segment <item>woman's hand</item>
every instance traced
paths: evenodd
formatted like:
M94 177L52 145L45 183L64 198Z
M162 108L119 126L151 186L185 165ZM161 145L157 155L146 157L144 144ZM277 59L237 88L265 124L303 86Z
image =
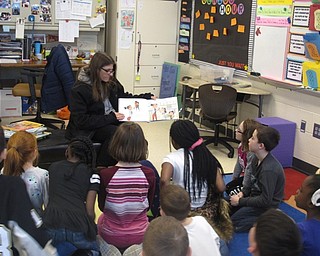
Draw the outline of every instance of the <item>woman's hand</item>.
M114 113L116 117L118 121L119 119L119 121L124 119L125 117L125 115L121 113L117 112L114 112Z

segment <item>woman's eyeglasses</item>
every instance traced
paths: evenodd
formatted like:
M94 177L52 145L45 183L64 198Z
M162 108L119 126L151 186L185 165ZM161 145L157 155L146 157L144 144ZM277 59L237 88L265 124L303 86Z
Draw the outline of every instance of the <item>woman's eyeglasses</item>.
M107 69L101 68L101 70L102 70L109 74L113 74L114 72L114 70L112 69Z
M243 134L243 131L240 130L238 126L235 130L237 132L241 134Z

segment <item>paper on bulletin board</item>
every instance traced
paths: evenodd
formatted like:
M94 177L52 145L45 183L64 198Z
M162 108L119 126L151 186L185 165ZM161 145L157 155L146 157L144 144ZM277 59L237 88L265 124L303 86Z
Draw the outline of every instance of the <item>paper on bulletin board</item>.
M291 5L293 4L293 0L258 0L257 3L259 5Z
M262 5L257 7L257 15L260 16L269 16L286 17L290 17L292 13L292 7L288 5L286 6L278 6L280 5L274 6L264 6Z
M254 42L253 65L252 70L261 74L261 76L267 77L276 80L283 80L284 73L285 69L285 62L287 50L286 48L287 44L289 28L287 27L258 26L256 26L255 38Z
M55 3L55 17L58 21L59 19L68 20L86 20L86 16L82 15L75 15L70 12L72 11L71 4L71 0L56 0Z
M60 20L59 23L59 42L73 42L75 41L75 37L79 37L79 21L64 21Z
M72 14L76 15L91 16L92 16L92 0L72 0Z
M286 79L288 79L293 80L298 82L302 82L302 76L303 72L302 65L302 61L292 60L293 59L288 59L287 62L286 75Z

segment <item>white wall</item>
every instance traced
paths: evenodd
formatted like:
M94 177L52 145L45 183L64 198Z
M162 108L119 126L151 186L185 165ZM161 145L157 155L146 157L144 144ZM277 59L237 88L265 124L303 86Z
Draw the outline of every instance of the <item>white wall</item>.
M263 110L263 114L265 117L272 116L276 116L296 123L296 132L294 153L294 157L312 165L320 167L320 140L312 136L314 123L320 124L320 91L318 97L311 95L304 94L296 90L284 89L269 84L261 78L259 81L250 81L253 86L270 92L273 94L264 97ZM247 103L243 103L238 106L238 122L247 118L253 118L257 117L257 108ZM199 71L197 67L185 64L181 64L181 76L187 75L192 76L199 76ZM300 126L301 120L306 120L306 129L305 133L300 131ZM257 102L257 98L252 96L251 101Z

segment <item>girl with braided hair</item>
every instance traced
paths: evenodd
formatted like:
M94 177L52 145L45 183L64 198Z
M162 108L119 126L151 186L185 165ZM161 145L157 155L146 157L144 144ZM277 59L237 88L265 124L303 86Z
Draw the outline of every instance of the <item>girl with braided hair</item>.
M212 225L221 238L225 240L230 240L233 232L232 225L229 214L228 203L222 198L222 194L225 190L225 186L222 175L223 171L222 167L218 160L212 155L205 145L196 126L190 120L177 120L171 125L170 132L170 136L172 144L176 151L171 153L165 157L162 164L161 177L161 188L169 184L172 178L173 183L182 186L189 194L191 202L191 210L193 215L201 215L207 218L208 222Z
M34 208L40 216L43 214L43 208L47 207L48 202L49 184L49 175L47 170L37 167L38 157L39 153L38 152L37 139L33 134L23 131L18 131L10 137L7 146L7 156L4 161L3 174L13 176L20 176L25 182L30 199Z
M49 203L44 214L44 224L58 251L59 255L70 255L74 250L83 249L91 251L91 255L99 255L99 251L96 239L96 225L94 221L95 216L94 211L94 205L97 193L100 183L100 176L95 172L96 153L91 140L85 136L77 137L71 140L65 153L67 159L53 163L49 168L50 178Z

